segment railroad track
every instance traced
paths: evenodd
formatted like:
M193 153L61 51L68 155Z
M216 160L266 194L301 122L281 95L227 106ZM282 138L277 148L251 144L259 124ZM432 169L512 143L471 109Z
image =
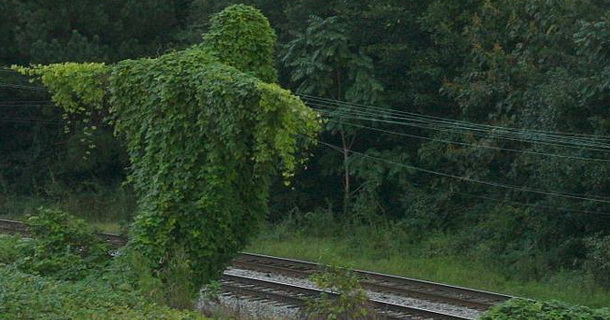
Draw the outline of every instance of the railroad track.
M240 297L249 297L253 299L263 299L280 303L299 308L304 308L309 300L317 298L323 293L332 298L339 298L338 294L328 291L268 280L256 279L247 277L225 274L222 279L221 284L223 291ZM401 305L373 299L368 299L367 304L375 311L377 318L390 320L407 319L419 320L428 319L451 320L467 320L468 318L420 308Z
M4 219L0 219L0 233L11 234L28 234L27 228L25 224L19 221ZM122 236L116 234L108 233L97 233L98 236L106 241L114 248L118 248L124 246L126 243L126 239Z
M0 232L3 233L8 233L10 234L15 233L27 233L27 227L22 223L18 221L2 219L0 219Z
M383 294L421 300L480 311L484 311L496 304L506 301L512 297L507 295L414 279L358 270L354 270L365 290ZM320 296L321 290L308 287L287 284L270 280L225 273L222 280L222 289L225 294L268 300L299 308L303 307L308 299ZM302 279L306 279L312 274L320 271L320 265L312 262L248 253L242 253L232 262L232 268ZM368 304L380 314L382 319L470 319L464 317L448 314L442 311L436 311L385 302L378 299L370 299ZM0 219L0 232L9 233L27 233L27 229L21 222L10 220ZM102 233L98 235L116 247L124 246L126 239L114 234ZM330 296L336 295L331 292L326 292Z
M484 311L492 306L514 297L497 293L454 286L427 281L359 270L354 270L364 288L370 291L448 304ZM249 253L241 253L239 257L233 261L233 266L237 268L282 275L299 278L306 278L320 270L320 265L310 262L298 260L281 258Z

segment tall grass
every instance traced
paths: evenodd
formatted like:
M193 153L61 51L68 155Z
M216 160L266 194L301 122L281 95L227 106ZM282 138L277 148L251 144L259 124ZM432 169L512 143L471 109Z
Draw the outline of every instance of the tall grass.
M259 253L324 262L333 262L340 261L345 266L411 277L498 292L518 296L543 300L554 299L594 307L606 307L610 305L610 290L603 288L594 282L590 276L578 270L562 271L548 274L538 280L525 280L527 276L507 273L505 269L472 255L457 254L452 246L454 242L452 235L440 234L429 236L423 241L413 241L420 235L409 235L399 223L382 222L365 226L360 224L337 220L329 213L320 211L291 217L282 223L266 227L259 237L251 245L247 250Z

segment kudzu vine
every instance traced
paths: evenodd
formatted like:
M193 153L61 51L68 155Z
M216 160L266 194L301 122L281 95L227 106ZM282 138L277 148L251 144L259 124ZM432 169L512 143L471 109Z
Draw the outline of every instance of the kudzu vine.
M130 232L130 247L147 257L153 269L163 281L170 281L167 268L176 258L175 252L180 252L192 275L193 289L220 276L223 269L256 231L267 211L268 189L273 176L280 173L288 179L300 162L295 155L314 140L299 137L313 137L321 128L316 114L288 91L273 83L277 74L273 61L275 35L267 20L258 10L242 5L234 5L212 18L212 25L202 44L155 58L122 61L113 65L93 64L57 64L21 69L24 73L38 76L51 92L56 103L68 112L86 106L90 110L106 106L116 133L125 140L130 158L130 180L139 196L139 210Z

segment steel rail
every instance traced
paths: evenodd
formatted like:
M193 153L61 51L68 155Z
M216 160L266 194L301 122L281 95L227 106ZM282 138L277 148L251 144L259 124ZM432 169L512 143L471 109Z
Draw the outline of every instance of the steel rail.
M226 289L232 292L241 292L256 298L265 298L270 300L294 305L298 307L302 307L306 305L308 300L318 298L323 293L332 298L338 298L339 294L330 291L310 288L279 282L248 277L224 274L223 279L222 287L228 286ZM466 318L437 311L385 302L373 299L370 299L366 302L371 306L386 319L428 319L451 320L465 320L470 318Z
M17 234L29 234L28 228L23 222L14 220L4 219L0 219L0 233ZM119 248L125 245L127 241L126 238L120 235L111 233L96 233L100 238L108 242L111 246L115 248Z
M363 288L376 292L385 293L443 303L467 307L479 310L485 310L494 305L513 298L512 296L487 291L472 289L427 281L360 270L355 270L356 275L360 278ZM233 261L233 266L250 270L267 272L301 278L305 278L314 273L320 271L320 265L312 262L293 259L281 258L264 255L248 253L243 253Z

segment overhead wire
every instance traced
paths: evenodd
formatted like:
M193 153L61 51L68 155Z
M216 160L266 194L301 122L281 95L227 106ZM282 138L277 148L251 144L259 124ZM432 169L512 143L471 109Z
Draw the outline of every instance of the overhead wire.
M530 154L568 159L598 162L610 162L610 159L593 158L565 155L518 149L509 148L478 144L467 143L458 141L435 138L401 132L392 131L343 121L339 120L333 120L337 123L343 125L382 133L392 135L412 138L448 144L459 145L479 148L502 151L517 153Z
M0 104L24 104L36 103L41 104L39 103L51 104L54 102L50 100L0 100Z
M598 138L606 141L610 141L610 136L604 136L569 132L551 131L528 129L512 128L508 127L474 123L455 119L432 116L422 114L399 110L390 109L382 107L368 105L337 100L302 94L297 94L303 101L316 101L339 106L345 106L357 108L364 108L368 110L372 110L385 113L389 113L417 117L453 124L459 123L467 127L476 127L509 131L520 132L527 132L548 134L566 136L573 136L593 138Z
M351 150L347 150L348 153L360 155L361 157L405 168L411 170L448 178L475 183L501 188L510 190L533 193L551 196L596 202L605 203L610 203L610 197L577 194L554 192L532 188L522 187L495 182L476 179L427 169L401 163L399 163L389 160L372 156L367 154ZM338 148L343 151L343 149L328 143L319 140L315 140L321 144L329 147Z
M338 108L334 105L315 103L310 102L309 105L315 108L325 108L329 111L341 116L356 115L365 120L375 120L380 122L384 122L407 125L428 129L447 130L454 131L460 129L473 132L473 134L478 135L482 134L486 135L493 134L498 135L499 131L495 129L491 131L451 125L446 125L446 123L438 123L415 117L409 117L397 116L381 110L378 111L364 110L358 107L350 108ZM524 134L510 136L506 135L506 138L514 140L522 141L545 142L545 137L547 141L555 142L559 141L565 144L586 144L590 146L596 146L606 148L610 148L610 141L599 137L595 139L586 138L588 139L567 137L563 138L554 136L552 137L531 135L525 139L523 138ZM439 126L434 128L430 125Z
M538 143L551 146L579 148L586 147L591 150L600 151L610 151L610 137L584 134L522 129L471 123L452 119L430 116L404 111L394 110L373 106L330 99L308 95L300 94L300 98L315 108L321 109L325 112L339 112L341 116L350 117L355 117L360 120L367 120L439 131L464 134L464 130L478 136L487 136L492 134L498 138L521 142ZM31 90L46 91L45 87L29 86L14 84L0 83L0 87ZM347 106L349 110L337 110L332 108Z
M10 88L17 89L29 90L38 91L47 91L47 89L43 87L34 86L30 86L15 84L4 83L0 83L0 87Z
M12 108L10 109L28 108L37 107L50 106L54 105L54 103L50 101L0 101L0 108Z
M442 132L459 133L455 128L440 128L432 126L417 119L392 116L392 113L388 113L388 109L371 106L367 106L366 108L378 111L374 113L361 111L361 104L351 103L317 97L314 96L302 95L302 98L309 101L313 100L328 101L332 103L331 105L326 105L310 103L311 106L326 114L336 114L338 110L330 108L343 105L349 106L351 110L344 110L338 115L356 120L364 120L399 125L406 125L423 129L429 129ZM546 153L531 151L472 144L435 138L426 137L410 134L395 132L394 135L409 136L415 138L454 144L475 146L483 148L543 155L547 155L562 158L598 161L606 162L606 159L589 158ZM526 140L521 139L507 138L510 140L521 142L539 143L544 145L581 149L585 149L593 151L606 151L605 148L610 148L610 145L593 145L584 143L581 141L560 141L562 144L552 143L545 141L537 141L531 138ZM417 115L427 119L441 119L446 120L445 118ZM376 128L367 128L380 132L390 133L390 131ZM397 114L404 114L415 115L414 113L399 111L392 111ZM411 121L411 122L388 120L379 117L381 116L386 118ZM18 86L21 88L37 89L40 87L22 86ZM0 102L0 106L9 107L8 102ZM497 127L485 125L472 124L472 125L493 128ZM16 101L13 107L17 107L18 102ZM355 124L349 124L352 126L360 126ZM29 106L35 106L33 103ZM446 124L447 120L442 122ZM470 130L473 128L464 128ZM53 102L48 101L49 104Z
M55 124L59 124L63 123L63 121L47 119L31 118L24 118L4 117L0 117L0 122L24 123L47 123L51 124L51 123Z
M454 132L447 127L443 129L433 128L431 124L452 125L459 124L458 129L475 131L489 134L491 130L503 130L507 133L522 135L527 132L542 134L542 137L555 142L559 141L564 144L552 144L541 139L537 141L533 139L517 139L511 138L510 140L533 142L563 147L569 147L573 144L585 141L589 143L586 147L610 147L603 144L591 143L600 141L605 142L607 137L582 134L533 130L526 130L468 123L444 118L421 115L402 111L395 111L389 112L384 108L354 104L312 96L301 95L301 98L320 111L328 113L335 112L331 107L347 106L354 110L342 111L341 116L351 116L355 119L382 122L400 125L409 125L425 129L434 129L447 132ZM480 180L431 170L394 162L389 160L375 157L351 150L349 152L368 159L386 163L425 173L517 191L596 202L610 203L610 198L606 197L553 192L531 188L528 188ZM441 139L432 138L396 132L353 124L348 124L366 129L440 142L475 146L514 152L522 150L475 145ZM61 123L61 121L42 119L12 118L0 118L0 121L4 121L28 123ZM0 87L5 87L21 89L42 90L47 90L39 87L0 83ZM584 160L607 161L606 159L600 159L568 156L534 152L527 152L537 154ZM25 102L12 101L12 104L0 102L0 106L25 106ZM338 148L325 142L318 142L329 147ZM575 139L574 137L588 139L586 140L570 140L565 138ZM40 106L51 101L38 101ZM318 103L321 101L328 103L326 104ZM394 119L387 120L380 117ZM556 139L563 137L563 141ZM552 135L550 140L548 135Z
M406 111L398 110L363 104L343 101L299 93L296 93L301 99L314 105L330 107L345 106L361 112L372 111L371 115L381 116L385 115L391 119L404 120L408 120L421 123L440 125L446 125L467 130L488 133L493 130L495 134L517 134L521 136L529 134L538 134L548 138L554 138L561 137L565 138L570 137L587 138L587 140L576 140L582 142L600 141L606 143L610 143L610 136L604 136L579 133L571 133L556 131L549 131L529 129L512 128L508 127L474 123L454 119L425 115ZM0 83L0 87L4 87L48 91L43 87L4 83ZM13 72L17 71L7 68L1 68L0 70ZM603 144L603 147L610 148L610 145Z
M487 200L504 203L509 203L517 205L537 208L555 210L567 212L586 214L592 214L599 215L610 216L610 212L597 211L585 210L581 210L568 208L551 206L535 204L519 202L513 200L499 199L491 197L470 194L462 192L455 192L457 194L469 197Z
M605 212L586 210L580 210L567 208L544 206L542 205L530 204L508 200L502 200L495 198L483 196L476 195L460 192L455 192L461 195L484 199L500 202L514 203L531 207L535 207L549 209L572 212L581 213L604 215L610 216L610 212ZM410 169L414 169L417 167L402 164L398 163L388 160L380 158L374 157L361 153L350 150L349 153L355 154L368 159L386 163L387 164L395 165L403 167L407 167ZM321 141L317 139L314 139L318 143L340 153L344 153L344 149L338 146L334 145ZM610 203L609 201L598 201L595 199L579 199L582 200L588 200L593 201ZM553 195L559 196L560 194L553 193ZM313 138L308 137L304 138L312 139ZM532 191L528 190L530 192Z
M467 134L483 138L487 138L491 137L518 142L530 143L558 147L562 147L574 149L586 149L591 151L604 152L610 152L610 143L606 144L595 142L567 140L531 138L527 139L522 137L508 136L498 136L496 132L483 132L473 131L463 128L455 128L437 125L433 123L425 123L418 119L410 119L384 115L380 115L380 113L367 112L358 110L337 110L327 105L311 104L310 102L309 106L323 113L329 115L347 118L355 120L373 121L376 122L417 128L431 130L439 132L459 134L463 135Z
M430 120L428 116L410 116L398 115L390 110L377 108L373 109L356 106L358 105L341 107L346 105L335 103L322 103L306 99L303 99L307 104L314 108L322 109L323 111L332 113L339 116L350 117L358 117L358 119L376 121L398 125L415 127L425 129L462 134L466 133L482 137L492 135L497 138L516 141L532 143L538 143L559 146L567 146L580 148L584 146L604 152L610 151L610 137L600 136L576 136L566 133L558 134L538 133L538 131L522 129L519 131L507 131L504 127L484 126L488 128L481 128L477 123L470 126L464 126L458 121L444 121Z

